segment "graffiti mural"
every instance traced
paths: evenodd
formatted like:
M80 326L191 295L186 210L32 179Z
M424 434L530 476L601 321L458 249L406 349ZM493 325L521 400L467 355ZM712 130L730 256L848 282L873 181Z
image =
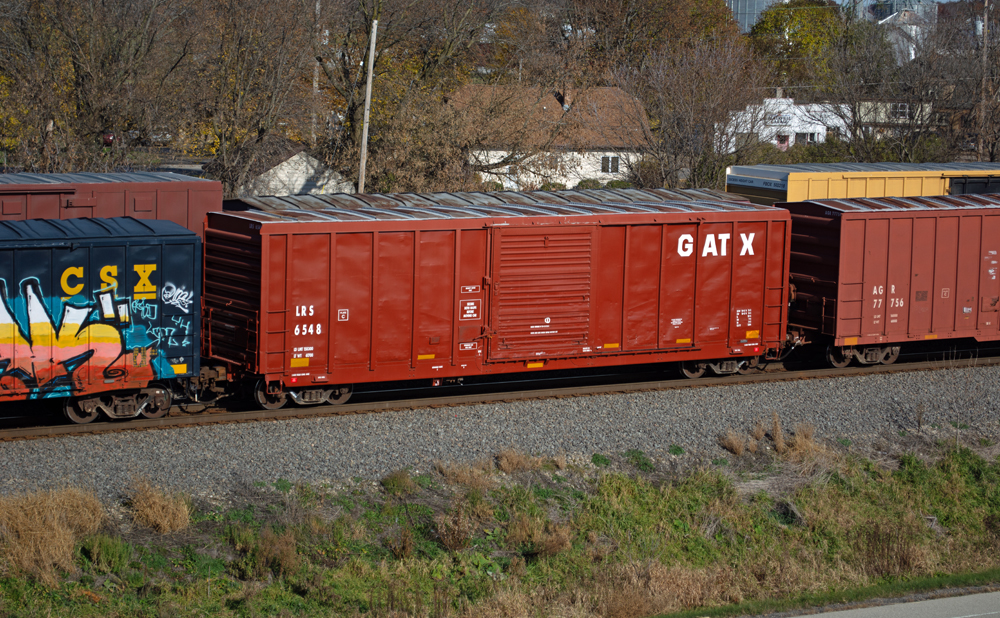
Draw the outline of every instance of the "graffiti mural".
M27 391L29 398L45 398L87 391L107 390L107 382L112 379L117 383L142 382L175 375L173 369L157 352L159 337L152 337L149 332L157 329L135 323L134 314L146 321L157 318L156 304L118 297L116 286L96 290L89 301L80 293L69 298L46 297L38 278L30 277L20 282L18 295L12 297L6 281L0 278L0 389L17 392Z

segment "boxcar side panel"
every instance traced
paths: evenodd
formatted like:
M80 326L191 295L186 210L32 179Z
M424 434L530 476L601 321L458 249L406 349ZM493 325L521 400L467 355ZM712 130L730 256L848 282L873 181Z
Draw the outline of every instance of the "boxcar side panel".
M452 363L461 362L463 367L470 363L480 364L484 358L486 342L483 338L484 327L488 323L490 306L487 298L488 290L486 283L488 265L487 260L490 253L490 235L486 229L466 230L448 233L449 237L455 238L454 245L449 242L441 251L457 252L461 256L457 266L457 280L452 285L452 292L443 295L443 300L452 304L453 311L442 315L451 315ZM455 270L448 272L441 270L442 279L453 280Z
M377 325L372 335L375 347L374 362L378 364L402 364L408 367L411 359L413 322L414 232L383 232L378 235L378 283L375 294L376 301L372 324Z
M613 349L615 345L621 346L623 323L624 263L626 230L626 226L603 226L599 233L599 256L594 265L594 283L599 292L595 296L597 304L594 319L594 334L592 340L594 347Z
M689 242L693 253L693 240L698 237L697 224L673 224L665 226L663 266L661 271L660 326L660 348L692 347L694 343L695 308L697 273L697 260L680 254L687 252Z
M913 220L909 218L894 218L889 220L889 233L887 254L888 258L884 303L885 311L883 334L894 342L906 337L908 332L907 307L910 296L909 289L912 258L911 251L913 244Z
M729 333L729 344L731 348L759 345L765 316L765 296L767 291L766 272L765 267L767 251L758 250L767 244L767 224L764 222L740 223L735 226L731 250L733 267L732 286L732 312Z
M347 368L358 367L369 368L371 345L372 290L373 272L373 233L346 233L337 235L334 284L336 288L335 301L336 321L334 335L334 366L330 373L341 367Z
M657 331L659 311L659 294L662 239L661 241L662 226L657 225L628 226L626 241L627 251L625 261L626 265L624 303L624 336L621 348L626 351L655 350L658 342Z
M419 233L417 264L413 274L415 295L414 320L415 331L411 355L411 367L433 363L450 362L453 338L452 324L455 282L455 245L456 231L428 231ZM462 333L468 339L467 343L473 343L479 335L479 329L475 327L474 332L466 331ZM481 288L476 294L481 297ZM481 262L482 256L477 256Z
M308 368L326 372L328 367L330 310L329 306L330 270L330 234L311 234L295 234L287 236L287 251L285 285L285 353L281 359L291 370Z
M936 336L951 331L955 322L955 289L957 278L958 255L957 246L959 235L959 218L955 216L938 218L937 223L935 250L933 301L932 308L932 331Z
M958 254L955 300L956 307L954 324L952 330L957 333L964 333L964 336L975 334L978 318L979 305L978 298L980 259L980 249L982 242L982 215L960 216L959 244L957 248Z
M985 336L994 336L1000 331L998 321L998 308L1000 308L1000 281L998 277L1000 269L1000 216L996 215L984 216L982 246L980 251L981 261L979 268L979 281L980 307L978 328Z
M697 261L696 309L695 345L719 344L727 342L729 338L729 326L731 322L732 259L731 252L733 223L704 223L699 226L698 242L693 248Z
M914 251L912 255L912 277L908 332L913 336L922 339L932 332L932 324L934 301L934 262L935 264L937 222L933 217L915 218L913 226L913 246L925 248L921 251Z

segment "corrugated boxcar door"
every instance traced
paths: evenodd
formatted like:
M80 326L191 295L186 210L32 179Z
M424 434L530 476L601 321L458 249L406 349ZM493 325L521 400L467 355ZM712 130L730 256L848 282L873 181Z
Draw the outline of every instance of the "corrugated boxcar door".
M328 361L329 290L330 236L326 234L291 234L289 238L288 264L286 286L289 305L287 314L288 366L290 372L326 373Z
M583 347L589 347L591 294L593 227L568 227L541 229L496 229L494 239L494 285L492 317L494 334L490 348L491 357L500 359L537 358L583 353Z
M887 271L888 249L889 221L885 219L871 219L866 221L864 236L863 296L861 336L866 337L883 335L887 310Z

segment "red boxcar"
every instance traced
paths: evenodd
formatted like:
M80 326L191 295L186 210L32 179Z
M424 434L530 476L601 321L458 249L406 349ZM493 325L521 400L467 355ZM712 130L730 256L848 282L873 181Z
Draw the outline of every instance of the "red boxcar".
M827 359L835 365L845 365L856 357L861 363L894 362L902 343L929 339L972 338L981 341L1000 339L998 266L1000 247L1000 197L991 195L834 200L825 200L780 204L792 212L793 230L791 268L794 300L790 316L790 329L809 339L824 339L828 344Z
M222 188L220 183L172 173L142 173L0 174L0 221L35 219L70 219L88 217L109 218L127 216L139 219L154 219L169 220L202 235L204 227L204 219L207 212L221 209Z
M656 204L489 206L467 209L439 206L208 214L205 267L205 354L257 379L257 400L264 406L283 405L286 393L302 404L344 400L351 384L402 379L446 379L487 373L669 361L684 361L689 374L703 371L706 363L718 372L736 372L768 353L775 356L785 340L790 222L787 210L733 203L681 202Z

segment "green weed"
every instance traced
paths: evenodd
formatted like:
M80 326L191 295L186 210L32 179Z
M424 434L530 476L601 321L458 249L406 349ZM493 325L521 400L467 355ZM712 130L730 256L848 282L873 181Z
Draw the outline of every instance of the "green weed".
M635 468L643 472L651 472L655 470L655 467L650 459L643 451L636 449L632 449L621 454ZM670 453L673 454L674 447L672 445Z
M591 459L592 464L599 467L607 467L612 462L609 458L604 455L595 453Z

